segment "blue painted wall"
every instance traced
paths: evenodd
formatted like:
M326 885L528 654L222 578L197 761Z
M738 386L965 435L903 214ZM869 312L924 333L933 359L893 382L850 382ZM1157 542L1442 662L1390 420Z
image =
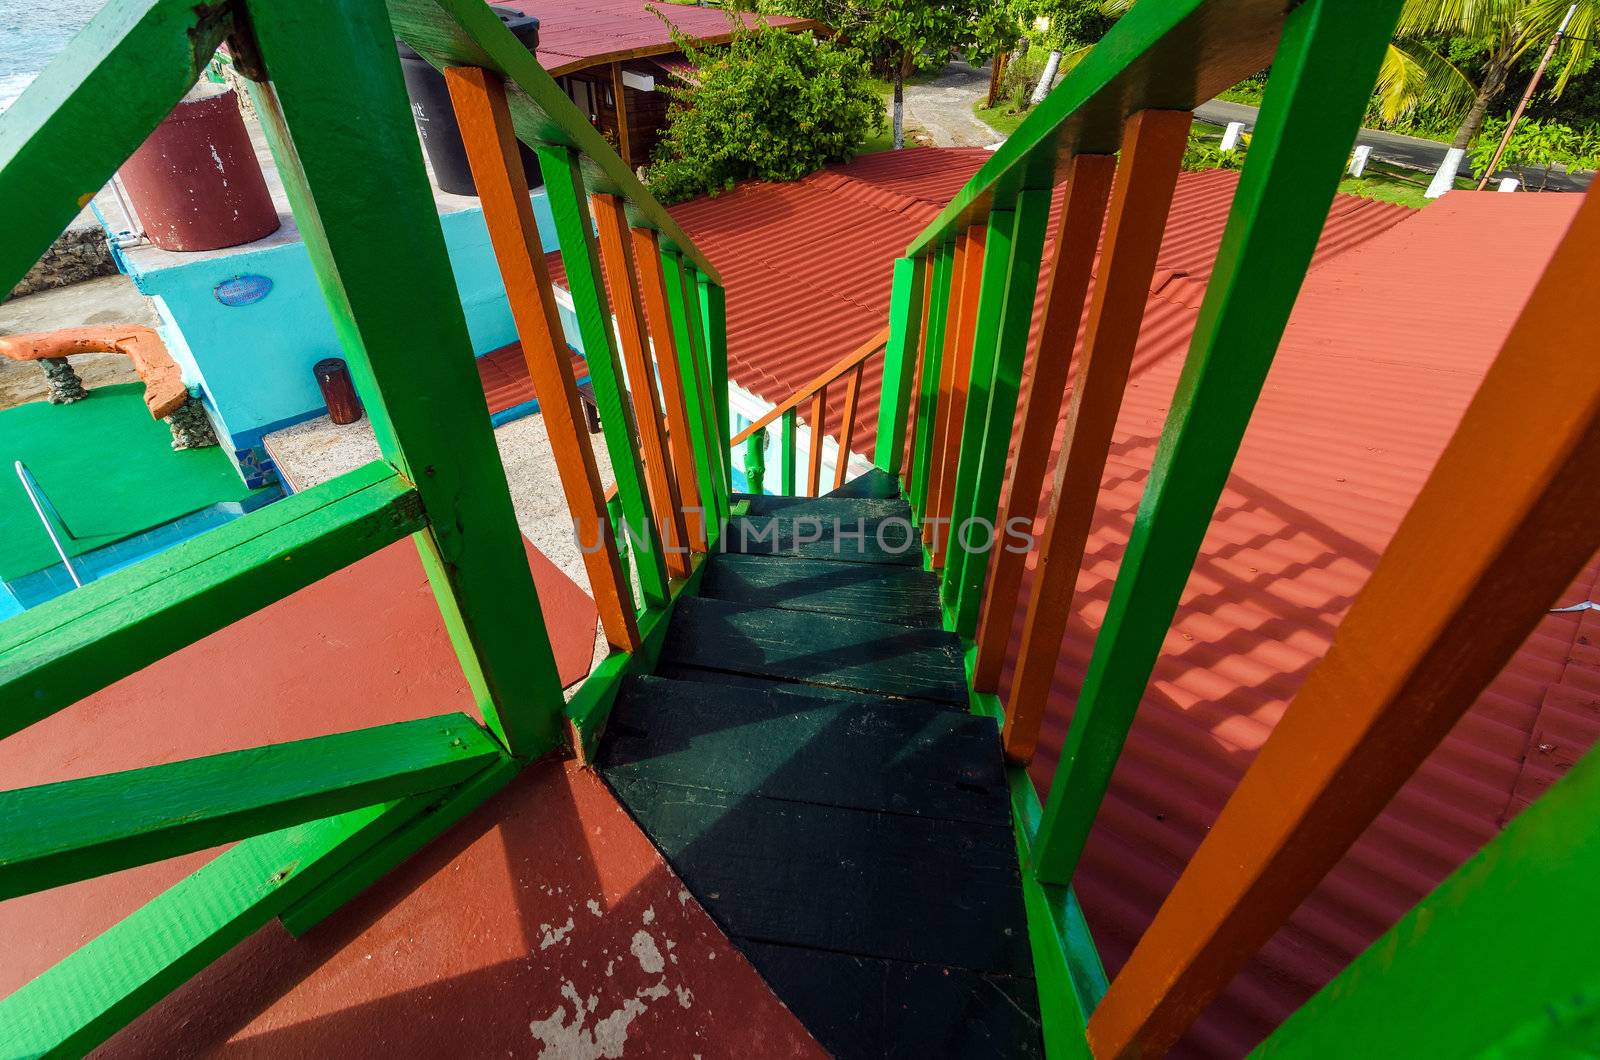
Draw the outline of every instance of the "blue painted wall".
M316 360L343 355L303 243L295 242L184 261L181 255L160 255L174 264L140 270L135 262L123 264L142 292L156 299L166 341L191 386L200 386L243 467L258 454L263 434L322 414L326 408L310 371ZM481 354L515 341L516 335L480 208L475 207L442 214L440 220L475 353ZM262 300L245 306L224 306L212 293L218 283L244 274L270 277L273 289ZM556 249L554 226L543 190L533 193L535 214L546 252ZM396 282L404 282L403 263L397 263ZM428 356L430 351L417 349L415 356Z

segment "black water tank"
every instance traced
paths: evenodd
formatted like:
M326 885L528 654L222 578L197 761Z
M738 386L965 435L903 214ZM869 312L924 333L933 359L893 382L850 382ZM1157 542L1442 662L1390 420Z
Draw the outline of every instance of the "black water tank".
M434 174L434 182L440 190L461 195L477 195L444 75L403 42L397 41L407 92L426 153ZM538 43L539 23L537 18L508 8L491 7L529 52L535 52ZM519 144L530 189L543 185L536 155L524 144Z

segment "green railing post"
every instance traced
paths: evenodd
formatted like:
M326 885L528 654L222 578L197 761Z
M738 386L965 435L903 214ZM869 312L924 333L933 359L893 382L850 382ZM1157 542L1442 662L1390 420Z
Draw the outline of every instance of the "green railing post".
M797 468L797 434L798 424L797 411L792 409L780 417L780 494L787 496L794 496L796 490Z
M883 375L874 458L875 465L889 475L898 477L901 472L908 410L913 399L910 389L921 335L924 288L926 280L926 257L898 258L894 264L890 312L890 336L885 349Z
M1348 1054L1357 1040L1369 1056L1593 1056L1600 1019L1600 966L1593 957L1600 944L1600 921L1593 912L1594 881L1600 877L1600 833L1593 825L1600 808L1600 754L1591 751L1554 787L1524 811L1290 1017L1250 1056L1264 1058L1314 1058Z
M713 549L720 534L721 520L726 517L727 490L722 469L722 454L726 452L715 432L707 375L709 370L703 359L704 339L697 331L690 307L698 300L690 294L683 259L674 251L662 250L662 261L669 312L672 322L688 416L696 473L709 547Z
M920 521L924 513L928 476L935 438L934 424L945 331L948 314L956 244L953 240L934 250L931 300L926 331L923 337L920 384L917 399L917 415L908 498L912 507L914 521Z
M731 444L731 420L729 403L726 320L726 298L724 289L695 268L693 274L698 291L699 305L716 425L721 438L720 451L727 452ZM725 473L729 476L725 484L725 489L731 489L731 460L725 464Z
M1248 161L1243 172L1148 482L1083 684L1039 832L1037 865L1041 880L1066 884L1073 873L1194 563L1319 239L1348 151L1360 124L1401 0L1310 0L1287 14Z
M626 519L622 502L619 494L614 494L606 500L607 516L616 542L618 561L623 586L631 592L634 576L632 568L630 537L625 525Z
M638 435L632 404L623 380L609 300L601 275L598 253L577 155L568 148L545 145L537 150L596 398L603 432L626 525L618 528L619 537L632 535L636 545L639 582L646 608L664 607L671 597L660 533L655 523L636 441Z
M990 217L969 388L960 441L958 468L941 590L951 628L965 638L975 635L990 549L1003 546L1004 530L995 524L1014 424L1050 209L1050 188L1019 192L1009 213L995 211ZM974 529L987 540L987 547L970 549Z
M701 383L700 397L705 409L708 437L715 462L711 466L716 486L719 518L727 518L731 487L731 464L733 458L718 396L718 357L714 354L710 344L711 335L706 314L702 312L699 285L700 271L686 259L682 262L684 293L684 307L696 356L696 367ZM724 377L720 392L725 402L727 394L724 359L720 367Z
M404 87L390 23L381 0L332 0L317 4L249 0L252 28L274 86L255 91L258 112L331 315L384 456L416 484L431 525L415 538L468 681L486 720L518 756L540 755L564 739L561 684L515 517ZM360 136L338 136L330 130L360 128ZM406 283L394 282L398 263L406 268ZM351 76L329 79L332 68Z
M765 451L768 434L764 428L752 435L745 443L745 474L747 482L747 489L750 494L759 495L764 493Z

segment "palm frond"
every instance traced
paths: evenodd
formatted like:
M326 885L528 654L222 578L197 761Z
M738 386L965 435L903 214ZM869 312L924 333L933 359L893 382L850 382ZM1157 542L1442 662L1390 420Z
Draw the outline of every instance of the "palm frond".
M1390 44L1381 65L1376 87L1384 120L1389 123L1423 106L1451 116L1463 113L1472 105L1477 93L1476 85L1471 78L1436 50L1418 41L1407 41Z
M1090 44L1064 50L1059 65L1059 74L1063 78L1067 75L1089 55L1094 46ZM1130 4L1132 0L1127 0Z
M1507 29L1517 25L1521 9L1527 0L1405 0L1395 35L1401 39L1444 35L1465 36L1480 40L1490 40L1498 37Z
M1600 0L1579 0L1576 12L1567 30L1567 38L1555 60L1559 72L1550 89L1555 96L1561 95L1576 72L1583 70L1594 55L1595 39L1600 36ZM1543 47L1558 29L1573 0L1528 0L1523 10L1523 18L1531 38L1529 47Z

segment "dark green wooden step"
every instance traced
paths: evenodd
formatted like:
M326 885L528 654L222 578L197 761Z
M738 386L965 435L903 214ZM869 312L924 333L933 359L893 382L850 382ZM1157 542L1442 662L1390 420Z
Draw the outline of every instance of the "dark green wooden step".
M909 626L936 628L943 622L937 599L937 576L918 567L846 562L791 557L720 554L711 556L698 593L703 597L792 610L832 613Z
M860 563L887 564L920 567L922 558L920 539L907 504L899 500L772 497L748 497L729 520L720 547L725 552L767 556L782 555Z
M1010 802L995 723L986 718L881 699L863 703L805 695L779 690L643 677L632 680L619 697L609 720L599 766L608 778L629 778L751 795L1004 826L1010 823Z
M927 818L741 794L607 775L609 784L681 878L728 934L738 940L775 943L1024 977L1032 975L1014 836L1009 826Z
M830 498L875 498L880 499L897 498L901 496L900 484L897 478L886 473L880 469L873 468L865 474L826 494Z
M920 710L931 709L965 714L965 709L952 704L923 700L891 698L880 695L818 685L779 681L772 678L662 662L656 668L654 676L683 681L748 688L778 689L798 694L855 703L889 703Z
M842 1060L895 1057L917 1060L938 1057L1041 1057L1043 1053L1037 986L1032 978L1007 976L748 941L740 947L752 964L825 1049Z
M752 606L711 599L686 598L678 600L660 657L662 664L704 668L904 698L931 700L966 710L968 697L960 640L956 635L937 629L920 629L843 616Z
M765 517L807 518L875 521L890 518L910 518L909 502L896 497L886 498L816 497L734 494L732 500L732 515L756 518Z

